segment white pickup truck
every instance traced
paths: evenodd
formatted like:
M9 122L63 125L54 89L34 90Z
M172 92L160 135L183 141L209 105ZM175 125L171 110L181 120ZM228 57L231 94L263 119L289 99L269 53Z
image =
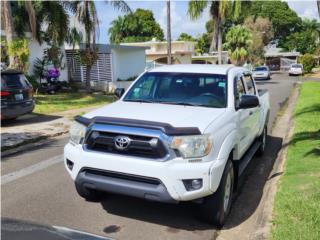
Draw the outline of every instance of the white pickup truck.
M173 65L161 67L145 72L139 76L127 91L118 88L115 93L119 99L113 103L76 118L70 130L70 140L64 151L64 160L66 168L74 181L78 194L88 200L96 198L102 193L116 193L156 201L171 203L196 200L200 207L198 212L208 221L218 226L222 226L230 210L233 194L237 186L237 180L255 153L262 154L265 150L269 112L269 95L267 91L257 89L250 72L243 68L230 65L215 66L211 65Z

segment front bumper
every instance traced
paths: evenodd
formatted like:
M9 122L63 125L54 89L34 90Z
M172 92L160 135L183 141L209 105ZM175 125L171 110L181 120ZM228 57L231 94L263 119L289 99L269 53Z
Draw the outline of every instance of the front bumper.
M69 143L65 146L64 157L64 161L67 170L78 187L86 187L108 192L126 195L158 201L165 202L188 201L204 197L209 195L216 191L219 185L226 160L216 160L208 162L188 162L181 158L177 158L167 161L154 161L136 157L131 157L114 154L84 150L81 145L75 146ZM144 182L139 180L122 178L107 174L93 174L85 170L91 169L123 176L132 176L142 179L146 178L158 181L158 184L154 183ZM187 180L189 179L202 179L202 186L199 190L187 191L185 186L182 180ZM71 171L67 165L67 160L74 163Z

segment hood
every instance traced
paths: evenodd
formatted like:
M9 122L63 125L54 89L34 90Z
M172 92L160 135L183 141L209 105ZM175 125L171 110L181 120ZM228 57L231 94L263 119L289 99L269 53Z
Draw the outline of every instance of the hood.
M198 127L201 132L203 133L207 126L213 121L219 117L225 112L225 108L216 108L200 107L164 104L154 103L148 103L126 102L120 100L116 102L88 113L83 116L87 118L92 118L98 116L133 119L158 122L167 123L175 127Z

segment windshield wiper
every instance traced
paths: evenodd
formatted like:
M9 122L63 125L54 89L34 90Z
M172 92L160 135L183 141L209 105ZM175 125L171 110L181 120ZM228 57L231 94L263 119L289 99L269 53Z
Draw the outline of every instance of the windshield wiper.
M158 103L169 104L173 105L177 105L190 106L199 106L206 107L210 107L212 106L201 104L197 104L182 102L177 102L161 101L156 102Z
M154 101L142 99L127 99L123 101L133 102L146 103L154 103Z

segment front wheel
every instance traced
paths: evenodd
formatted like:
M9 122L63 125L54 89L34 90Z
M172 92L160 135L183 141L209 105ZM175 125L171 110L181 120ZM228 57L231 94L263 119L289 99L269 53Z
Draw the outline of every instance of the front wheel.
M101 193L95 190L86 188L84 187L80 187L76 184L75 183L76 189L79 195L87 201L90 202L97 202L101 200Z
M232 162L228 160L219 186L216 192L212 195L206 197L200 207L200 216L207 222L216 226L220 228L224 225L226 218L230 211L232 200L234 184L234 170Z
M257 152L257 153L258 156L262 156L264 154L266 146L267 138L267 126L265 126L262 133L261 134L258 138L258 140L261 144L258 149Z

